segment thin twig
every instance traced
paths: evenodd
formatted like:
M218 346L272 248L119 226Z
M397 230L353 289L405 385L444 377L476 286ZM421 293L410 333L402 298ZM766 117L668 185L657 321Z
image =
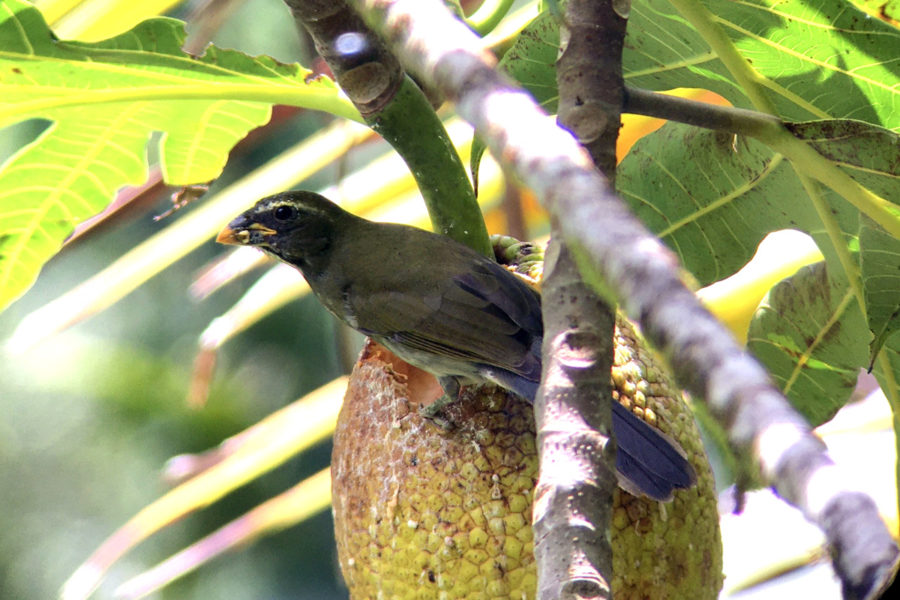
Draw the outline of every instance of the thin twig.
M783 126L781 120L771 115L751 110L725 106L720 106L638 88L626 85L623 112L655 117L701 127L754 137L758 137L769 131Z

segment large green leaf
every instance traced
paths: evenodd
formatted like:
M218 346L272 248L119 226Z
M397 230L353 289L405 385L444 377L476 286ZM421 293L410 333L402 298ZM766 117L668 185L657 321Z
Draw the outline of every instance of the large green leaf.
M329 80L305 81L309 71L265 57L254 57L210 47L202 57L189 56L180 50L185 38L182 22L171 19L150 19L124 34L96 44L59 41L53 36L37 10L23 0L4 0L0 7L0 127L33 118L51 120L49 128L0 167L0 310L31 285L43 263L56 252L76 223L100 211L120 187L145 181L147 168L146 144L153 131L164 132L159 153L166 181L175 185L208 181L220 173L231 147L252 128L268 121L271 104L281 103L320 109L357 119L356 111Z
M864 121L896 131L900 130L900 113L895 108L900 102L900 65L897 58L900 45L900 31L881 21L872 18L843 0L704 0L704 4L714 16L715 23L724 30L753 70L781 118L796 121L831 118L850 118ZM639 0L633 3L624 59L626 81L651 90L690 86L712 89L738 106L749 106L747 96L701 37L666 0Z
M816 239L827 258L834 262L835 254L820 218L791 165L767 146L750 138L703 130L671 122L638 142L619 167L618 181L619 191L640 218L672 248L703 285L730 275L751 257L762 238L771 231L788 228L803 230ZM824 121L790 125L794 133L869 189L883 197L900 202L900 138L890 131L856 121ZM833 193L826 191L822 193L845 238L844 245L854 244L860 227L857 211ZM860 249L864 257L869 248L864 245Z
M706 4L720 25L732 39L740 52L762 77L779 115L786 120L800 121L818 118L853 118L900 132L900 85L900 32L883 21L872 18L844 0L706 0Z
M860 215L857 210L831 191L821 190L821 199L841 234L837 240L830 236L794 169L782 157L755 140L670 123L638 142L619 167L619 191L645 223L677 253L688 269L704 284L731 274L753 255L759 241L769 232L787 228L803 230L813 236L828 261L828 298L854 298L853 309L860 317L851 327L863 348L872 336L864 335L868 328L879 345L900 327L900 242ZM900 137L890 131L857 121L835 120L790 125L791 131L868 189L884 197L900 202ZM834 373L847 371L847 364L835 363L840 367L805 370L804 380L831 390ZM783 342L778 353L765 358L788 381L785 364L798 349ZM784 332L767 329L772 319L757 322L753 335L773 345ZM868 325L856 305L853 284L860 279ZM818 418L825 418L845 400L827 401L821 413L805 408ZM854 252L860 262L846 269L837 251ZM867 352L865 357L853 354L853 368L870 364Z
M748 348L761 360L777 383L798 410L814 425L828 421L847 400L855 387L859 371L866 363L868 355L867 342L860 333L865 330L865 322L853 295L843 283L830 278L825 263L818 263L802 269L774 287L760 305L751 323L748 335Z
M895 203L900 203L900 136L888 130L857 121L836 120L790 124L789 129L798 137L808 142L817 152L830 160L854 179L876 194ZM900 328L900 240L891 236L863 214L853 230L850 217L842 220L844 234L848 237L858 236L859 260L869 329L873 334L872 359L889 335ZM843 209L843 202L829 192L826 196L836 212ZM824 254L829 258L830 248L820 242Z
M782 119L796 121L833 118L852 118L900 131L900 62L897 57L900 46L900 31L839 0L705 0L704 4L759 76ZM627 84L654 90L690 87L707 88L720 94L737 106L750 107L749 99L715 53L685 18L666 0L636 0L632 2L622 68ZM555 69L559 36L555 19L545 11L526 27L501 63L505 70L526 87L551 113L556 109Z
M869 361L871 366L885 342L895 333L900 330L900 241L886 233L866 217L861 217L859 243L867 251L861 255L860 263L869 327L873 334Z
M762 238L771 231L790 228L812 232L821 228L819 220L800 183L783 157L773 152L765 145L750 138L699 129L670 122L657 131L639 140L619 166L617 180L619 192L643 222L678 254L683 263L701 283L705 285L731 275L751 258Z

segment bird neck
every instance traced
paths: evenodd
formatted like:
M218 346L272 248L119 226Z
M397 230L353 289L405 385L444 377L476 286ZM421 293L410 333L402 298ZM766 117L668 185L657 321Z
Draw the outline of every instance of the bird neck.
M366 226L372 224L349 213L338 216L341 222L324 224L316 230L321 234L304 240L302 255L293 258L289 261L299 268L314 291L320 286L339 285L346 276L345 271L355 262L364 259L367 251L368 230Z

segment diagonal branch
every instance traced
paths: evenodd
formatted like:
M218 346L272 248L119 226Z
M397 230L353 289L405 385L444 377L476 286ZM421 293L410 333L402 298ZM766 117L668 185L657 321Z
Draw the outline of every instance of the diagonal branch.
M432 82L454 102L460 115L472 123L494 152L529 185L560 224L588 282L621 301L627 314L639 322L647 338L668 357L682 386L707 403L712 414L723 424L736 451L757 454L765 477L787 501L801 509L806 517L822 528L832 549L834 564L847 598L873 598L891 577L899 554L871 498L851 485L852 477L834 464L825 447L775 387L764 370L701 305L679 278L676 258L624 207L572 136L555 126L528 96L495 71L493 58L479 47L479 39L435 0L361 0L367 20L380 26L406 66Z

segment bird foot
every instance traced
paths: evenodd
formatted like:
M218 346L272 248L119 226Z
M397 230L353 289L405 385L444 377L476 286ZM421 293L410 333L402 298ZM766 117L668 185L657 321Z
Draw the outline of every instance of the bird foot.
M456 378L447 376L437 378L444 392L443 395L427 406L420 407L419 411L420 415L436 424L438 426L446 431L453 430L456 426L444 409L458 400L461 388L460 384Z
M445 394L440 397L430 404L420 407L418 411L423 418L427 419L445 431L449 431L455 429L455 425L451 419L449 419L444 410L448 406L457 400L455 398Z

